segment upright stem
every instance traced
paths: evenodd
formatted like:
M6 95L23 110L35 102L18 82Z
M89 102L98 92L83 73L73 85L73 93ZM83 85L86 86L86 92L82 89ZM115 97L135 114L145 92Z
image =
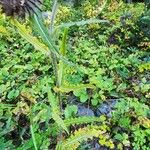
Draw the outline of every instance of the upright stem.
M59 74L57 73L59 73L58 68L58 60L56 55L52 53L51 55L53 67L54 72L56 80L56 86L58 89L61 85L59 78ZM53 30L54 25L54 21L57 13L57 9L58 5L57 0L54 0L54 2L52 10L51 20L49 21L51 21L50 26L50 31L52 35L53 35L54 28ZM61 114L60 114L62 117L62 105L61 94L59 93L57 93L57 97L59 102L59 106ZM60 132L60 140L62 140L62 132Z
M54 22L57 12L56 14L58 6L57 0L54 0L53 9L52 7L52 11L51 15L52 13L51 18L50 23L51 21L50 28L50 32L53 33Z
M59 84L58 81L58 69L57 58L55 54L53 53L51 53L51 56L53 68L54 74L56 79L55 80L57 88Z

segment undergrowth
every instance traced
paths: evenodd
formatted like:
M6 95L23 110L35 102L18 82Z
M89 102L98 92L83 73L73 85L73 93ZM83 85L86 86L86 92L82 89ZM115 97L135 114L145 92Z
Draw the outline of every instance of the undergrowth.
M127 4L122 1L93 1L83 0L82 3L73 1L70 3L60 1L58 7L51 1L45 0L43 10L48 11L44 19L41 14L33 16L31 20L27 20L24 22L8 17L1 13L0 18L0 100L0 149L4 150L8 149L23 150L33 149L37 150L42 149L71 150L96 149L105 148L122 150L127 148L137 150L149 150L150 144L150 104L149 100L150 96L150 75L149 50L150 46L149 39L149 21L150 17L149 12L149 3L137 3ZM116 101L109 115L107 113L98 115L97 110L107 103L110 105L111 100ZM84 115L79 114L79 107L82 106ZM87 115L89 110L94 113L91 115Z

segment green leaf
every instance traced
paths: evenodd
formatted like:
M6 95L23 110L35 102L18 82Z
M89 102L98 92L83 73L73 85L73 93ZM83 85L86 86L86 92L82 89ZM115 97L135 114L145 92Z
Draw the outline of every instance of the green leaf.
M71 147L72 150L76 150L83 141L87 141L88 139L92 139L93 137L97 137L102 134L106 132L104 129L104 131L100 129L99 129L98 125L95 130L94 126L95 127L94 125L93 128L89 126L86 127L81 129L80 129L74 132L74 134L73 134L68 138L63 141L59 142L56 147L56 150L70 150Z
M131 121L129 117L124 117L119 119L119 124L121 127L128 128L130 127L130 123Z
M34 37L26 27L25 25L21 25L18 21L14 20L14 24L17 28L18 30L20 35L31 44L38 50L40 50L40 51L45 53L48 54L49 54L49 52L48 47L44 45L44 44L40 42L41 41L36 38L38 37Z
M122 135L118 133L117 133L114 138L120 141L122 141L124 139Z
M68 29L65 29L64 32L60 47L60 52L62 56L65 56L66 54L66 45L67 37ZM58 70L58 86L60 87L62 83L64 70L64 65L63 61L60 60Z
M36 140L34 132L33 127L34 126L30 125L30 129L33 142L35 150L38 150Z
M82 94L80 97L80 101L83 103L87 101L88 99L88 95Z
M78 111L78 107L75 105L69 105L71 106L67 105L67 107L66 107L64 112L66 120L67 119L73 117L77 112Z
M52 9L50 21L51 21L50 24L50 32L52 33L53 32L54 22L56 17L58 5L57 0L54 0L54 3Z
M52 94L51 90L47 85L48 99L50 104L52 108L52 117L58 125L58 126L62 127L69 135L69 132L64 122L61 117L60 118L61 112L60 113L59 108L57 104L57 100L53 94Z
M97 106L98 102L98 99L92 99L91 102L93 106Z
M58 88L59 87L54 87L54 89L56 92L67 93L71 92L72 90L74 92L75 96L80 96L81 95L80 92L81 91L85 89L85 88L88 89L86 88L90 89L94 89L96 87L94 85L90 84L80 84L78 85L74 85L70 86L72 85L68 86L62 86Z
M5 27L1 25L0 26L0 34L5 35L9 36L8 35L10 34L9 31L7 31L6 27Z
M43 22L44 22L42 17L39 13L37 17L37 15L34 15L34 19L33 17L34 24L37 29L37 30L43 41L49 48L49 49L51 52L56 54L59 55L58 53L58 49L54 43L53 38L50 34L50 33L46 27L45 27Z
M7 99L13 99L17 97L18 95L19 97L19 90L16 90L14 89L9 92L7 97L9 98Z
M74 22L64 23L60 25L57 27L56 26L56 30L58 28L64 28L68 27L68 28L72 26L81 26L89 24L102 23L108 23L110 22L106 20L92 19L87 19L89 20L85 20Z

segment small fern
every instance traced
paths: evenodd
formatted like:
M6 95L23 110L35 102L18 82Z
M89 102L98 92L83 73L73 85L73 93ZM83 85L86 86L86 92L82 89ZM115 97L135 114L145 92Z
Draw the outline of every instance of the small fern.
M72 135L71 133L71 136L63 141L58 143L56 147L56 150L76 150L83 141L87 141L89 139L94 139L92 138L97 137L98 139L99 135L106 133L107 130L104 128L100 126L95 126L91 125L93 126L88 126L84 128L81 128L73 133Z

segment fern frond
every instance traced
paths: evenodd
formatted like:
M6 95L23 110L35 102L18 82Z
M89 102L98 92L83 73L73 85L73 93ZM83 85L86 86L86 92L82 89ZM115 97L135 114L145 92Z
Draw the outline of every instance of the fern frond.
M70 137L63 141L57 144L56 149L57 150L76 150L83 141L87 141L89 139L93 139L95 137L99 137L99 135L103 134L107 131L105 130L100 130L102 129L98 126L88 126L84 128L81 128L73 133Z

